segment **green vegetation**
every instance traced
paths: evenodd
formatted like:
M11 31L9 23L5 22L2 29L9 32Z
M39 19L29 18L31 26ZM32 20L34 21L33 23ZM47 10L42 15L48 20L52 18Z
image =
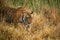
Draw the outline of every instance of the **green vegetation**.
M59 3L60 5L60 0L13 0L13 4L16 6L22 6L28 8L26 7L30 8L31 7L35 12L39 12L39 11L43 6L48 5L51 9L52 6L56 6L59 7L60 6Z
M15 7L23 6L24 7L32 10L36 12L39 13L42 7L44 7L44 6L48 6L48 8L51 8L51 7L56 6L56 7L60 7L60 0L6 0L7 2L5 5L7 4L9 6L9 3L10 3L10 5L13 5ZM4 2L4 0L2 2ZM4 4L4 3L3 3ZM8 4L7 3L8 3Z

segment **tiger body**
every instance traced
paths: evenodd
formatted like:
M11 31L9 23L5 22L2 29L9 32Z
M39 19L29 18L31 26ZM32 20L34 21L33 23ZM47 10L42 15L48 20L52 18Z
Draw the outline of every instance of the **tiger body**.
M17 8L18 9L7 7L2 7L4 8L0 8L0 14L2 21L5 17L5 21L9 22L14 24L15 28L17 26L19 22L21 22L25 24L26 25L31 23L32 22L32 18L30 13L34 13L32 12L30 12L25 9L26 8L21 7ZM28 17L27 18L27 16L28 16Z
M2 7L1 9L0 7L0 11L1 21L6 20L4 21L8 20L12 21L13 18L11 17L15 14L16 10L17 9L6 7Z

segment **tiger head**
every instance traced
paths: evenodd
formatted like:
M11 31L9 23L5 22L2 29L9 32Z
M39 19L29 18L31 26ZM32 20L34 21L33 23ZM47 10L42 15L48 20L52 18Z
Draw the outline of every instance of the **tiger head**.
M23 14L22 17L18 18L20 19L18 20L26 25L26 27L30 27L29 26L32 21L33 16L31 15L33 15L33 11L30 12L25 10L24 12L23 10Z

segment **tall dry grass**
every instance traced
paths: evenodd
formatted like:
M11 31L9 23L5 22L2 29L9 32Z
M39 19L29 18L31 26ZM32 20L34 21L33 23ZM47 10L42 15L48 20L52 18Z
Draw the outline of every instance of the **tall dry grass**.
M13 25L1 22L0 23L0 40L60 40L60 17L59 19L60 15L58 8L54 7L52 7L52 8L48 10L44 8L42 8L40 13L38 14L34 13L33 16L32 24L31 22L29 29L28 27L28 32L26 29L24 25L19 23L19 26L16 28L13 27Z

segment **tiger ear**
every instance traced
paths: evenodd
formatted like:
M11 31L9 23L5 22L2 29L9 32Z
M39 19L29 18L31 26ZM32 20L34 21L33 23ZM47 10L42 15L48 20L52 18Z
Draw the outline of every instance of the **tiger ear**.
M35 16L34 15L32 10L30 14L31 14L31 17Z
M30 14L33 14L33 12L32 10Z

